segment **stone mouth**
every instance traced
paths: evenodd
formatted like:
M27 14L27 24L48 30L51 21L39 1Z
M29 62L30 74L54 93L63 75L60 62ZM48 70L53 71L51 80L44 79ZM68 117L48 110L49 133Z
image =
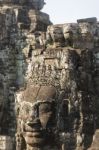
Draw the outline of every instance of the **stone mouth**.
M29 128L29 127L25 129L25 132L34 133L32 132L36 133L34 132L39 132L39 133L43 131L39 128Z
M43 138L43 135L41 131L34 131L32 132L26 132L25 135L27 137L35 138L33 137L38 138Z
M25 125L24 131L26 136L35 137L43 137L45 133L45 129L42 129L40 124L38 123L29 122L26 124Z
M46 145L46 138L47 138L43 131L38 130L34 130L34 128L32 132L28 131L30 132L26 131L25 134L25 136L24 136L27 144L33 146L31 147L36 147L40 146L40 147L44 145L45 143Z

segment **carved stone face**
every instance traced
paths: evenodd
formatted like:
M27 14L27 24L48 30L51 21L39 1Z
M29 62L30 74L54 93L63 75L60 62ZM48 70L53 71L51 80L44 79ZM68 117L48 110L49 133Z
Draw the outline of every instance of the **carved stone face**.
M77 24L76 23L73 23L69 24L64 24L63 27L63 32L65 40L69 39L74 38L74 39L78 37L79 28Z
M72 38L71 37L72 31L73 33L72 29L72 25L71 24L67 24L63 26L63 32L65 40L68 39Z
M55 100L56 92L54 87L48 87L45 86L41 87L31 87L31 89L32 93L27 91L25 91L24 95L23 100L21 103L21 105L19 115L19 119L20 117L22 122L21 129L23 133L24 139L25 137L26 144L32 147L41 147L45 145L49 145L53 144L54 140L54 130L56 125L55 114Z
M81 34L83 35L81 36L89 36L87 35L92 36L92 32L91 25L88 23L80 23L79 25Z
M54 42L58 42L64 39L63 34L62 27L58 26L49 26L50 34L52 38L52 39Z

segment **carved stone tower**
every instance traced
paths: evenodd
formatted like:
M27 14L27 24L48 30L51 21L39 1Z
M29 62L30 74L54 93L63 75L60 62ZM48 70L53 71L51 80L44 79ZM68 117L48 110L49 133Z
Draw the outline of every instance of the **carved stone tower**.
M0 3L0 149L3 150L72 150L87 150L92 145L93 149L95 146L95 140L98 134L99 122L99 113L98 108L99 104L98 100L99 94L99 24L96 18L80 19L75 23L54 25L50 22L49 17L46 13L40 12L44 5L44 0L2 0ZM92 144L93 134L95 133L94 139Z

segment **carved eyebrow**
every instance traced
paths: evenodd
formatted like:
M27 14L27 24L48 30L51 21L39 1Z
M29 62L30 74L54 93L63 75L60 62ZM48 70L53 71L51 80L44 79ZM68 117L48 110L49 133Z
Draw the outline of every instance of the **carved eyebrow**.
M52 104L54 102L55 104L55 100L51 101L39 101L32 105L32 107L39 106L41 104Z
M42 100L44 101L38 100L34 103L32 103L24 101L21 105L21 107L22 109L27 106L28 107L34 108L35 107L40 105L41 104L52 104L54 102L55 104L55 99L53 99L49 101L47 100Z

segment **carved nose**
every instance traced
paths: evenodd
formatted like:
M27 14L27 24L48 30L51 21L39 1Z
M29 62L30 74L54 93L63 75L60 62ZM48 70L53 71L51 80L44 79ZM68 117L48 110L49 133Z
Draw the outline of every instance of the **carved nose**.
M48 123L50 119L50 113L48 114L41 115L39 116L41 124L44 130L45 129L46 129Z
M39 119L37 118L33 120L31 120L31 119L27 121L27 125L33 128L34 129L40 129L41 128L41 124Z
M29 116L29 121L33 121L34 120L37 118L38 118L38 111L36 110L31 110Z

